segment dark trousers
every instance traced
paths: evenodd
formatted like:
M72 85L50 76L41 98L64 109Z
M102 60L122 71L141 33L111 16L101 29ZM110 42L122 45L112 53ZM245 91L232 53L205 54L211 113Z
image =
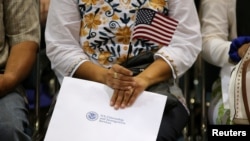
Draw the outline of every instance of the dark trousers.
M189 120L189 115L187 111L183 105L181 104L183 103L178 102L177 106L176 106L169 110L164 110L163 116L160 127L157 139L157 141L177 141L177 140L182 134L182 132L184 128L187 124Z

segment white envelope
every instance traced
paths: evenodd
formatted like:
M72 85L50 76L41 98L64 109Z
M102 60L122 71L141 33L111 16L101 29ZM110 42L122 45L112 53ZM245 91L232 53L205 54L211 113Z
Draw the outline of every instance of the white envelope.
M109 105L110 100L113 90L105 85L98 83L69 77L65 77L62 84L51 120L45 137L45 141L156 141L157 136L167 97L163 95L153 93L145 91L141 94L133 105L128 108L116 110Z

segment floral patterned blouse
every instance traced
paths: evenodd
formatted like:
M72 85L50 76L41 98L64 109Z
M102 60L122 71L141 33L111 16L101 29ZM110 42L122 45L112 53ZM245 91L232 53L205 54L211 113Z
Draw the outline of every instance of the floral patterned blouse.
M130 44L132 47L132 54L129 54L133 56L136 55L142 51L151 51L159 49L159 45L148 40L132 40L131 37L135 23L137 9L144 7L149 7L158 10L162 13L167 14L168 9L167 6L167 2L163 0L161 1L157 0L145 1L147 0L141 1L121 0L117 1L99 0L81 0L79 3L81 18L82 18L81 25L81 32L80 32L82 47L86 54L88 54L89 58L95 62L103 66L108 67L115 63L122 63L127 59L129 47Z
M193 65L201 49L201 40L199 18L198 20L197 12L193 0L107 0L53 0L50 4L45 34L47 48L46 46L47 55L51 62L52 66L61 83L64 76L72 76L79 65L85 61L90 60L95 63L106 68L110 68L113 64L124 62L127 58L138 54L144 51L151 51L155 52L155 58L160 57L164 59L171 66L174 78L180 77ZM149 8L179 22L168 46L146 39L138 39L132 40L131 37L135 24L137 11L142 8ZM129 54L128 51L131 47L131 51Z

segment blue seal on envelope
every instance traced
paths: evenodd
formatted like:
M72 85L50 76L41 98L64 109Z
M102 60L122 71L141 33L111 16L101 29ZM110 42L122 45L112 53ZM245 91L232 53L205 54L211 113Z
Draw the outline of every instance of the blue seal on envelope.
M86 114L86 118L91 121L94 121L98 119L98 114L96 112L92 111L91 111Z

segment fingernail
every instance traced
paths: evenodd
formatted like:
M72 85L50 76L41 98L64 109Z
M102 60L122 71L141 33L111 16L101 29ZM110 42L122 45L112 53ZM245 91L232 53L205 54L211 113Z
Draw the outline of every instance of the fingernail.
M112 101L110 101L110 105L113 106L114 102Z
M125 104L122 104L121 107L124 108L125 106Z
M120 107L117 105L115 105L114 108L117 109Z

